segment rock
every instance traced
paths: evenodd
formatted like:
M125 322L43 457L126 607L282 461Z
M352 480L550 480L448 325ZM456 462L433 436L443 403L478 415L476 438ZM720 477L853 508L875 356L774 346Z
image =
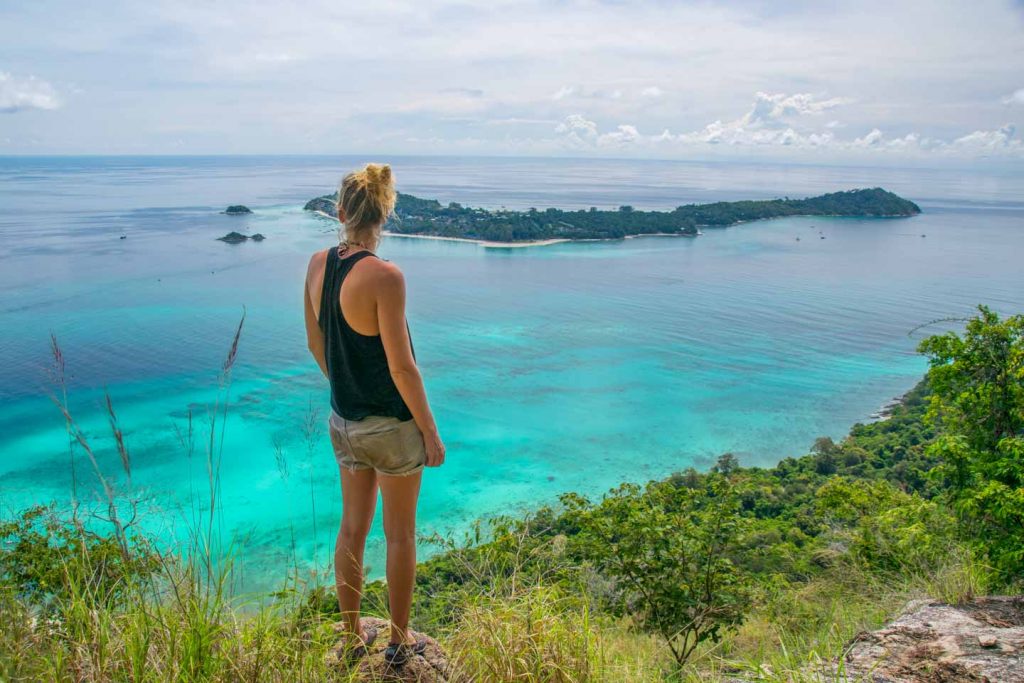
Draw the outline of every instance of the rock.
M233 244L244 242L250 240L260 242L266 239L261 233L256 233L250 236L234 231L216 239Z
M249 208L243 205L230 205L223 213L230 215L238 215L249 214L253 213Z
M960 606L925 600L914 601L908 604L902 615L885 628L860 634L849 644L842 672L846 679L877 683L941 683L957 681L984 683L1024 683L1024 596L978 598ZM839 667L833 663L830 675L838 675Z
M218 240L233 244L244 242L250 239L245 235L240 233L233 231L221 237L217 238Z
M359 661L358 667L359 681L415 683L461 683L461 679L457 678L452 667L437 641L423 634L410 630L413 637L426 639L427 645L424 654L411 657L402 667L393 668L384 661L383 654L389 638L389 624L386 620L374 617L362 617L362 623L365 629L377 629L378 635L375 641L369 648L368 654ZM341 638L332 650L327 663L329 668L343 670L345 666L338 658L337 651L344 642ZM334 624L334 630L340 634L344 628L343 623Z
M313 211L321 213L334 218L337 214L336 194L317 197L312 199L305 204L303 208L307 211Z

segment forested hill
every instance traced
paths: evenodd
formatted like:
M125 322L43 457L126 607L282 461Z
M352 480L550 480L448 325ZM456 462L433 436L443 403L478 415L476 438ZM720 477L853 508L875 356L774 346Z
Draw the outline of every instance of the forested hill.
M804 199L754 200L683 205L671 211L642 211L624 205L615 210L590 209L570 211L554 208L520 211L471 208L453 202L444 207L440 202L399 193L394 216L386 227L390 232L509 242L555 239L618 239L629 235L652 234L697 235L699 227L722 227L742 222L789 216L902 217L920 214L920 208L914 203L880 188L842 191ZM334 216L336 195L326 195L309 201L303 208Z

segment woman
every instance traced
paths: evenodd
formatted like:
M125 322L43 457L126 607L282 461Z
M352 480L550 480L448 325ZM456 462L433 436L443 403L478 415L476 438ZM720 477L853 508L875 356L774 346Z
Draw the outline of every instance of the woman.
M415 514L423 466L441 466L445 454L416 363L405 315L405 283L400 268L376 255L384 223L393 210L396 199L390 166L370 164L345 176L338 191L337 217L344 226L344 240L337 246L315 253L309 262L305 287L305 318L309 350L330 382L332 410L328 427L341 474L343 513L335 550L335 577L340 608L348 628L346 645L341 654L352 663L364 654L377 635L360 625L360 603L363 577L362 564L365 542L375 512L377 489L381 490L387 551L386 572L391 617L390 640L384 655L388 663L398 666L424 648L407 633L416 565Z

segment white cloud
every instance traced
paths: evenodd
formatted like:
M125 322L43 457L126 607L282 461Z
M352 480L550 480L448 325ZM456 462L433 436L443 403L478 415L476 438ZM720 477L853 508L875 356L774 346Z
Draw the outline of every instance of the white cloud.
M641 97L658 98L664 96L664 91L660 88L656 86L651 86L643 89L640 93Z
M868 148L881 146L883 143L884 135L880 129L874 128L867 134L860 138L855 139L851 144L855 147Z
M1021 139L1015 137L1015 127L1011 125L1006 125L997 130L991 131L975 131L953 141L952 146L961 149L981 153L999 152L1009 150L1021 151L1024 144Z
M819 146L832 138L830 133L810 133L805 130L801 131L800 119L807 116L814 117L851 101L847 98L836 97L825 99L806 93L792 95L757 92L751 109L740 118L728 121L715 120L700 130L675 136L682 142L736 145L773 145L796 146L802 145ZM831 121L824 127L833 129L840 124L836 121Z
M809 93L802 93L791 95L758 92L755 96L755 102L751 111L746 114L741 121L748 125L767 125L785 119L807 115L817 115L851 101L850 99L837 97L823 100Z
M641 135L635 126L626 124L620 124L615 131L601 135L596 139L599 146L615 146L633 143L641 139Z
M786 122L805 116L815 116L851 101L850 99L836 97L828 99L821 99L809 93L801 93L790 95L780 93L772 94L757 91L753 107L743 117L726 125L729 129L744 130L757 130L765 128L780 128L787 125Z
M36 109L51 110L59 108L62 103L56 91L49 83L31 76L26 79L22 78L17 78L6 72L0 72L0 112L12 113L29 109Z
M932 138L913 132L897 137L888 137L878 126L858 137L838 138L834 131L843 125L834 120L815 126L807 125L807 120L850 101L845 98L820 99L808 94L793 95L756 93L754 106L743 117L725 122L717 120L696 131L673 134L668 128L655 135L644 135L634 124L618 124L614 130L602 133L596 123L581 114L570 115L554 129L573 148L645 148L663 153L672 150L683 151L715 146L760 147L783 149L811 149L849 153L894 153L917 156L928 153L951 157L972 158L995 156L1024 156L1024 142L1015 136L1015 127L1008 124L996 130L978 130L951 140Z
M1020 104L1024 105L1024 88L1022 88L1017 90L1011 94L1002 99L1003 104Z
M597 124L587 119L583 116L579 114L573 114L566 117L565 121L559 123L555 131L560 133L575 132L581 132L591 136L595 136L597 132Z
M591 144L596 140L598 136L596 123L579 114L573 114L566 117L564 121L558 124L555 129L556 133L564 135L564 140L574 147L585 147Z
M579 114L573 114L568 116L555 127L555 132L562 136L561 140L574 148L605 147L615 147L628 145L644 138L633 124L619 124L614 131L599 134L597 123Z

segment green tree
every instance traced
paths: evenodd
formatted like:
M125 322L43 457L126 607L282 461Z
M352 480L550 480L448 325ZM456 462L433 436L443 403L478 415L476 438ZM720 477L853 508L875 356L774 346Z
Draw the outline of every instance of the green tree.
M615 581L621 592L620 610L634 613L643 626L663 636L677 662L682 666L698 645L709 639L717 643L723 632L741 623L750 601L749 585L728 559L735 549L744 519L738 514L739 498L723 476L713 476L702 489L677 488L666 482L650 482L645 489L630 483L616 488L596 506L574 493L563 497L566 513L580 529L574 541L600 572Z
M971 526L971 535L979 541L997 569L1010 576L1024 573L1024 316L1012 316L1003 320L987 307L979 306L979 314L967 322L963 336L951 332L926 338L918 349L930 357L929 382L933 391L928 416L943 432L928 450L942 461L935 471L950 486L950 495L957 510Z
M715 464L712 468L712 472L717 472L725 475L729 475L739 469L740 465L738 458L732 452L726 452L719 456Z
M837 470L837 457L842 452L830 437L819 437L815 442L812 448L812 452L815 457L815 468L818 473L824 475L829 475L834 474Z

